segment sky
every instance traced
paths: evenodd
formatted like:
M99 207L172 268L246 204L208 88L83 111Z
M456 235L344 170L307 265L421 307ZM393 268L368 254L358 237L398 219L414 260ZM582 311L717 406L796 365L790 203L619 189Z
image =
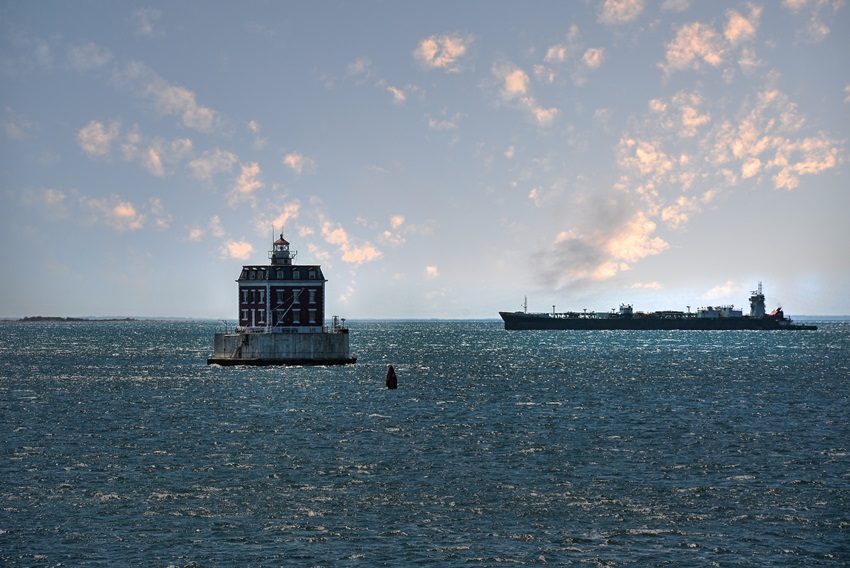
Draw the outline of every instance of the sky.
M789 315L850 315L850 182L847 139L850 132L850 12L843 0L723 1L661 0L489 1L149 2L6 0L0 2L0 235L3 241L0 316L117 316L233 319L238 315L236 279L243 264L266 264L272 241L283 233L302 264L321 264L327 281L326 312L348 318L497 318L499 311L521 310L526 297L529 311L610 310L626 302L643 311L732 304L747 309L749 292L763 282L769 310L781 305Z

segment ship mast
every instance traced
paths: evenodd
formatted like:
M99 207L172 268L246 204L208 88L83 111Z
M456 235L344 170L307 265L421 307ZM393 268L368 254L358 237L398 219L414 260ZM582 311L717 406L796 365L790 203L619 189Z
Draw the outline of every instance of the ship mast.
M762 318L765 314L765 298L762 287L762 283L760 280L757 290L751 292L750 303L750 317L757 318Z

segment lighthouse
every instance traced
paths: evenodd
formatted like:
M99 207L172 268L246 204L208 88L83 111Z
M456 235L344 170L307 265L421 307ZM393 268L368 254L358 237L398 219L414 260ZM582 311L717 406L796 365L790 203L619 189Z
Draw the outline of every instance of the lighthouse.
M299 265L294 263L297 252L290 250L290 244L282 235L272 243L272 249L269 253L269 265L244 265L237 280L238 325L233 332L215 333L214 356L208 359L208 364L235 365L263 365L344 364L353 363L357 360L350 357L349 331L340 318L335 315L328 326L325 321L325 278L319 265Z

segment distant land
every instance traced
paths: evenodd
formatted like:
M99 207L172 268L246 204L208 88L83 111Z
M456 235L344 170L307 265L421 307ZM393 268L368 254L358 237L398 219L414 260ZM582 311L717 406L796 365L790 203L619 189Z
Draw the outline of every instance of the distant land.
M0 317L0 322L9 323L27 323L50 322L90 322L94 323L99 322L132 322L155 321L220 321L222 318L201 318L179 317L119 316L85 316L73 317L51 316L25 316L23 317Z
M12 319L6 321L29 322L95 322L138 321L134 318L127 317L123 318L87 318L69 317L47 316L29 316L18 319Z

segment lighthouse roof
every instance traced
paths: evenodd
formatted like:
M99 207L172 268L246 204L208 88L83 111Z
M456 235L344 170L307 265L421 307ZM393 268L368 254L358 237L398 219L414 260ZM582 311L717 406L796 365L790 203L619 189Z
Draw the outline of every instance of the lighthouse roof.
M279 245L277 244L285 245L289 245L290 243L284 239L282 234L281 234L279 239L273 242L275 243L272 244Z

